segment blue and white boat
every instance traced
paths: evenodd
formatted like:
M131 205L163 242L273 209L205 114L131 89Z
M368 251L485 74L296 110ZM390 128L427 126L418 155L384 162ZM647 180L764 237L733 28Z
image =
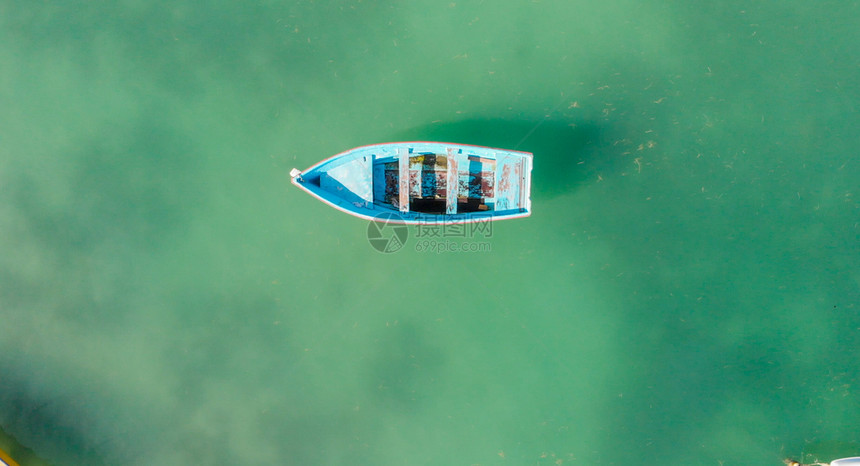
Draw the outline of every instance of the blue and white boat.
M291 173L292 183L322 201L342 211L364 219L384 218L391 223L416 224L455 224L526 217L531 214L530 188L531 184L532 154L523 152L468 145L436 142L399 142L363 146L340 153L303 171L293 169Z

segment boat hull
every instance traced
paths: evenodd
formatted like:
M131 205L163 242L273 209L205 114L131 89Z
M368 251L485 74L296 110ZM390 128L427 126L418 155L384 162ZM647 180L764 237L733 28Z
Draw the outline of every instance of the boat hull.
M324 160L303 171L293 169L291 173L292 183L328 205L354 216L369 220L384 218L387 223L413 224L448 224L471 223L527 217L531 214L530 188L531 184L532 154L523 152L460 144L433 142L399 142L363 146L346 151Z

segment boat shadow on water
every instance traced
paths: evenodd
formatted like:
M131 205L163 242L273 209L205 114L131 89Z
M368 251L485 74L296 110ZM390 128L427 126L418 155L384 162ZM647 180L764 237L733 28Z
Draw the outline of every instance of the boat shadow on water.
M441 122L415 127L396 135L398 140L422 140L452 142L532 152L534 156L534 166L532 176L532 199L546 199L573 192L593 177L612 169L615 164L612 155L614 151L601 150L607 139L601 127L592 123L582 122L559 121L551 119L539 120L469 119L450 122Z

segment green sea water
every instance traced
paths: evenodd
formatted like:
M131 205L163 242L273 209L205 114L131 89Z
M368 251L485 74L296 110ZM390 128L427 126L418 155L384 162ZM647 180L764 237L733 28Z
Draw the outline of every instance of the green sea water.
M452 1L34 1L0 0L0 428L52 465L774 465L786 457L825 461L860 454L860 108L860 3L853 1ZM337 212L289 184L289 171L362 144L419 139L487 145L534 152L532 217L493 224L491 230L450 241L481 245L478 252L424 251L415 228L401 251L382 255L367 243L367 222Z

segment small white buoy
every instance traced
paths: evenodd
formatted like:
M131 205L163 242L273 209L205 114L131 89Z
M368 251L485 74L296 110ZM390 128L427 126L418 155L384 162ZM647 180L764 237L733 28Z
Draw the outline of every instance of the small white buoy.
M301 175L302 172L298 169L295 168L291 169L290 174L291 178L295 178Z

